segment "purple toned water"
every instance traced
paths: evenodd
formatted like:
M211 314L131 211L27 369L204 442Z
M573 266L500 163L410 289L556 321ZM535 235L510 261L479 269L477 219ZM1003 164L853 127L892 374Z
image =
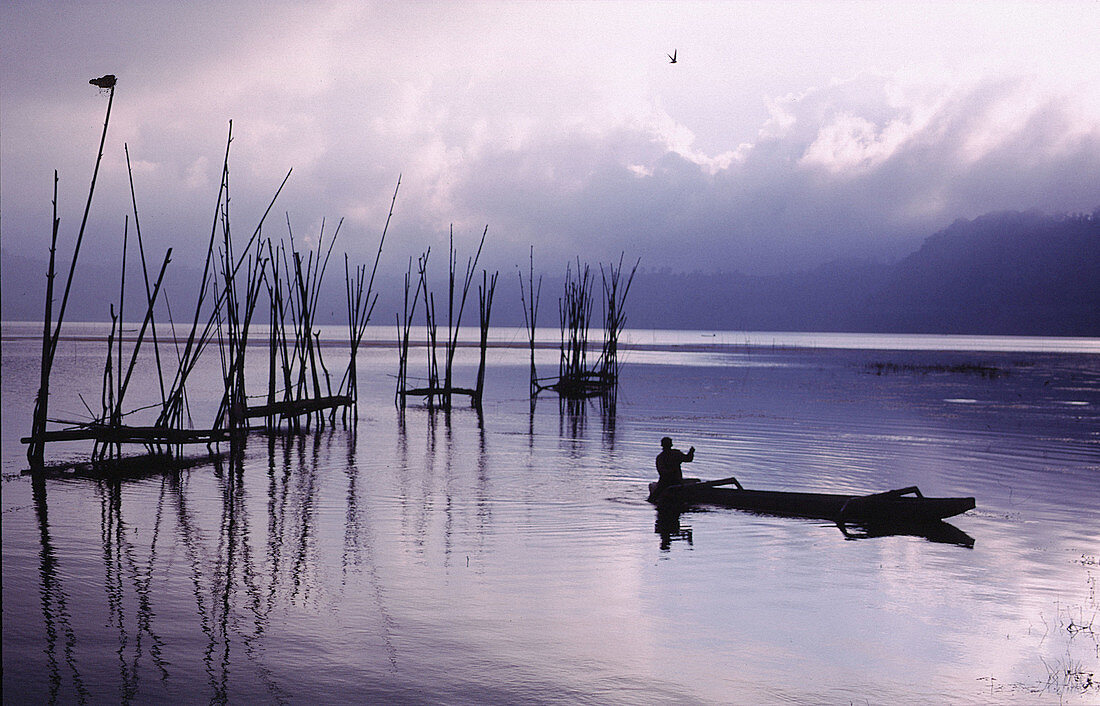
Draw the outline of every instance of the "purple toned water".
M401 418L392 403L396 350L382 345L361 350L358 363L363 399L358 425L295 437L250 436L242 459L115 481L21 475L38 362L33 329L5 323L3 350L3 695L5 703L139 702L690 703L1090 703L1099 699L1100 651L1096 589L1100 534L1100 342L1087 340L888 338L804 334L799 348L779 334L632 332L617 404L564 409L550 396L529 406L525 349L491 348L484 414L460 407L448 415L411 406ZM849 540L829 523L718 510L683 514L677 526L661 526L645 497L661 435L698 450L689 474L710 478L736 475L747 488L870 492L916 484L928 495L977 497L977 509L950 521L974 546L906 535ZM104 343L71 339L61 344L51 414L86 417L79 397L98 401ZM214 355L191 392L196 411L216 396L221 373ZM156 399L157 384L147 365L135 388L134 406ZM82 457L89 449L76 443L48 449L51 460ZM474 351L460 348L457 380L473 379ZM329 370L343 370L348 352L337 345L324 351ZM551 371L556 352L539 351L540 369ZM976 365L998 370L992 377L970 372Z

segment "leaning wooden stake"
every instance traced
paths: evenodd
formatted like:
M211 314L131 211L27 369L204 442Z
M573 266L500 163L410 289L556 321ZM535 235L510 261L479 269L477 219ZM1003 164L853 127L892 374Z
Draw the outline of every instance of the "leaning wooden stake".
M472 398L472 405L480 411L482 405L486 364L488 336L493 298L499 273L495 273L489 278L487 271L483 270L483 280L479 288L480 357L475 392Z
M128 145L124 144L133 210L135 230L141 262L147 302L151 303L153 298L143 244L138 213L133 177L128 149ZM158 337L156 330L155 320L151 318L153 345L162 406L166 400L164 380Z
M392 216L401 180L399 175L388 215L384 225L371 274L364 291L364 283L366 271L365 266L357 266L354 281L350 274L347 255L345 253L345 279L348 307L350 355L349 366L346 374L348 394L353 399L352 412L353 420L358 421L358 383L356 363L358 349L377 301L377 293L372 298L373 286L385 239ZM346 420L346 407L344 412Z
M75 270L89 214L99 169L101 163L113 100L116 78L111 74L90 82L109 91L108 104L96 161L81 223L74 248L73 255L55 327L48 343L44 341L40 384L33 415L31 441L28 447L28 460L33 469L42 467L44 458L44 442L41 438L45 431L48 413L49 379ZM57 175L55 170L53 235L51 241L51 259L48 274L48 290L44 328L48 331L51 324L52 294L54 253L59 222L56 213L56 203Z
M397 317L397 322L399 346L399 367L397 385L395 396L395 404L401 409L406 407L407 389L408 356L410 341L410 334L423 281L419 278L411 302L409 297L412 275L412 258L410 257L407 271L404 278L404 296L402 314ZM430 253L430 247L421 258L425 260Z
M541 292L542 276L540 275L537 286L535 283L533 273L533 245L530 252L528 286L530 293L529 299L525 290L522 270L518 272L521 291L521 300L526 326L529 336L530 358L530 394L533 399L539 390L535 359L535 340L538 305Z
M52 308L55 273L55 259L59 220L57 216L57 193L58 175L55 169L54 178L52 233L48 269L41 359L40 384L32 421L31 442L28 448L28 460L32 467L39 467L43 465L44 451L44 442L42 438L45 428L49 378L52 360L50 347L51 339Z

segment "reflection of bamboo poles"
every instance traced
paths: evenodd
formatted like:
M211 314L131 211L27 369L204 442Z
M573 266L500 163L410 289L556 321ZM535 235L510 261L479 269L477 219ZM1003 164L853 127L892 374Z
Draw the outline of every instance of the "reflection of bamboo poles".
M58 637L64 637L64 643L62 647L78 698L81 703L89 701L91 696L82 678L76 658L77 644L75 631L73 630L67 595L63 585L64 573L59 570L57 554L51 539L45 478L39 473L32 477L33 502L38 523L40 547L39 589L46 632L47 646L45 650L49 667L50 703L57 702L61 679L60 666L57 659Z

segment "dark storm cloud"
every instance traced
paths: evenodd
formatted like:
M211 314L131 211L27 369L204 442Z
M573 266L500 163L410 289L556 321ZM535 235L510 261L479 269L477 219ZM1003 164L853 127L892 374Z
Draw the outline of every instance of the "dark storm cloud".
M4 248L44 254L49 233L52 169L61 171L62 242L78 224L107 101L86 80L110 71L120 77L89 236L90 252L114 259L130 200L122 143L129 144L144 234L154 250L174 246L179 260L198 257L209 234L228 123L233 120L232 211L237 231L250 231L288 168L295 170L264 233L282 235L288 211L297 236L308 238L345 217L341 244L360 260L372 256L398 175L404 175L387 256L397 263L428 246L444 247L452 223L461 247L468 250L488 223L490 263L503 269L525 260L530 244L548 269L574 256L605 260L623 251L653 267L768 271L804 267L839 257L893 258L954 219L998 209L1091 210L1099 205L1100 105L1087 87L1098 74L1086 48L1094 46L1097 10L1024 4L993 12L986 4L891 4L892 13L870 13L850 4L593 3L377 4L331 2L314 4L5 3L0 28L4 100L0 103ZM680 62L671 67L663 53L678 45Z

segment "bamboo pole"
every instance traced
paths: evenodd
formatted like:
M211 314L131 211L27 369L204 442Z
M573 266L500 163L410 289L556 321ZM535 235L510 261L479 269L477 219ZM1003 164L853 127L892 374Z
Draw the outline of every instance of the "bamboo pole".
M51 363L56 350L57 343L66 309L76 265L85 231L99 169L101 163L113 100L114 92L114 81L112 80L108 88L109 94L108 104L97 157L81 223L74 249L73 257L68 274L56 325L51 345Z
M377 300L377 293L372 300L373 285L389 225L392 218L397 195L400 187L401 175L399 175L387 217L383 228L370 277L364 293L365 267L356 267L356 276L354 289L349 276L348 258L345 253L345 281L347 292L349 316L349 333L350 353L349 366L346 374L350 396L354 400L352 410L354 421L358 421L358 384L356 364L358 349Z
M395 403L402 411L406 406L407 389L407 375L410 334L414 319L416 307L424 280L419 277L410 307L409 294L412 276L412 260L410 256L408 268L404 278L404 294L402 314L403 319L398 317L399 357L399 366L397 388L395 394ZM430 252L430 247L418 260L418 268L423 269Z
M32 468L42 467L44 459L44 443L42 435L45 431L49 380L52 362L51 353L51 334L53 291L55 276L55 260L59 220L57 216L57 197L58 173L54 170L54 181L52 230L46 289L40 376L40 385L33 414L32 429L27 454L28 461Z
M102 157L114 96L115 76L106 76L101 79L93 79L93 82L110 80L106 87L109 92L108 104L96 160L81 223L76 240L56 323L47 346L44 340L41 379L32 422L32 440L40 437L45 431L48 412L49 380L77 262L86 227ZM47 331L51 325L51 318L55 252L59 220L57 216L57 173L55 169L53 231L51 242L50 266L48 272L48 289L44 327ZM44 458L44 443L32 441L28 448L28 460L33 469L42 467Z
M450 409L451 404L452 368L462 316L468 294L481 252L483 248L488 228L487 224L480 239L478 248L473 258L468 258L461 297L457 312L457 317L452 328L452 319L454 292L456 257L453 245L453 225L451 233L451 242L448 315L448 335L443 404L446 409Z
M117 342L118 361L117 368L117 384L119 407L121 406L122 386L122 370L124 311L126 266L128 250L128 215L124 223L124 233L120 282L119 313L119 328ZM120 417L121 413L120 409L112 410L112 422L121 423ZM135 356L137 349L135 346Z
M128 149L128 145L124 143L124 150L126 159L135 226L135 230L141 262L147 302L152 302L152 297L148 269L145 256L141 232L132 171ZM155 324L155 318L151 319L152 327L152 337L162 406L165 401L165 389L161 358L159 348L159 342Z
M154 287L151 293L145 317L137 338L124 379L120 382L117 406L117 416L121 419L121 409L123 398L128 387L131 377L145 333L153 321L153 309L168 265L171 260L172 249L170 247L167 251Z
M473 406L480 410L482 406L486 365L488 332L493 298L499 273L495 273L488 279L487 271L483 270L483 280L479 288L480 354L475 393L472 397Z
M196 334L202 308L208 286L217 291L209 271L213 255L214 242L221 213L221 203L227 180L229 147L231 143L232 122L230 122L230 135L227 141L222 183L222 187L219 191L218 205L208 247L203 277L201 281L195 316L181 360L166 403L158 420L160 424L178 423L181 417L183 404L186 397L185 384L199 357L209 340L222 305L223 294L216 291L213 310L196 342ZM250 249L259 235L265 220L293 171L290 169L266 208L246 246L246 252ZM243 255L232 267L232 274L235 274L244 263Z
M533 245L529 257L529 272L528 287L530 291L530 300L526 296L522 271L518 271L521 293L521 300L525 321L525 325L529 334L530 358L530 394L533 399L539 390L535 359L535 340L538 305L541 292L542 276L540 275L536 288L533 273Z

